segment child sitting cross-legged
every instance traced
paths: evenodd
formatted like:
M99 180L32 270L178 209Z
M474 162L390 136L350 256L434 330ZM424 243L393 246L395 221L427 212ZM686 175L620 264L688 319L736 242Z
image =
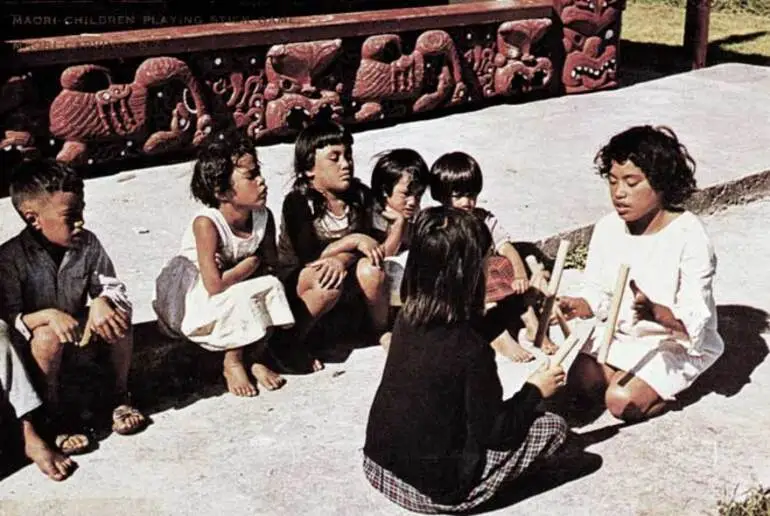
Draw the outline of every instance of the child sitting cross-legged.
M476 332L474 321L483 315L485 293L484 262L492 245L489 231L479 219L463 211L445 206L424 209L418 216L402 285L404 304L396 320L383 374L369 413L364 450L364 472L370 483L392 501L410 510L424 513L465 512L488 500L502 487L513 481L536 461L554 454L564 442L567 432L566 422L560 416L535 409L541 400L554 394L564 383L565 374L559 365L538 369L512 398L504 400L493 351L487 340Z

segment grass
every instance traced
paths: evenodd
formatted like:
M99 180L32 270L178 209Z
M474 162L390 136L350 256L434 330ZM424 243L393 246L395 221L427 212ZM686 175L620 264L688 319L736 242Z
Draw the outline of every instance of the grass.
M758 486L749 490L738 499L735 492L726 500L720 500L717 504L719 516L765 516L770 515L770 489L763 488L762 486Z
M763 57L770 61L770 6L765 16L746 12L712 11L710 16L709 33L710 46L709 51L710 63L712 55L716 60L740 60L741 56L754 57ZM622 38L627 41L638 43L651 43L674 47L681 47L683 38L684 28L685 8L647 0L629 0L623 15ZM770 0L762 0L769 4Z

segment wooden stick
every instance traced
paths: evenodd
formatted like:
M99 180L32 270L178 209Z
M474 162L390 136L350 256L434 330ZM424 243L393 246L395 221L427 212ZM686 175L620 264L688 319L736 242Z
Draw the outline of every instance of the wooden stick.
M554 303L553 308L553 315L555 315L557 322L565 338L568 338L572 332L566 319L558 304ZM543 270L543 266L537 260L534 256L528 255L525 260L533 274L542 274ZM544 288L549 292L544 291L544 295L550 295L550 289L547 284Z
M561 279L567 254L571 243L567 240L561 240L559 246L548 289L543 305L543 309L540 314L537 331L534 341L534 347L542 348L542 342L548 327L556 296Z
M621 303L630 269L627 264L621 264L618 274L609 314L605 327L605 331L599 352L597 357L597 361L602 364L606 363L609 352L609 348L615 332L616 325Z
M579 345L582 346L593 334L596 326L594 323L587 332L583 336L578 335L578 332L573 332L565 341L559 349L553 356L550 362L555 365L560 365L573 349Z

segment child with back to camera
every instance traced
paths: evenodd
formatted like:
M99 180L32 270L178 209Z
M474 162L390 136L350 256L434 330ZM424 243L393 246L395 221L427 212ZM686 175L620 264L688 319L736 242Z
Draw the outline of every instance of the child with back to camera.
M196 214L183 237L180 254L158 278L157 293L159 299L173 299L170 304L154 302L158 315L167 327L208 350L223 352L223 374L229 391L237 396L250 397L258 394L258 384L270 390L279 389L286 380L266 365L267 341L273 329L289 327L295 323L282 283L272 273L277 264L276 229L272 212L266 207L267 188L253 144L243 137L210 144L199 153L191 182L191 190L194 197L207 206ZM244 363L244 350L254 344L256 356L247 373ZM176 266L193 271L186 282L174 282ZM174 302L182 307L183 317L173 311ZM252 383L249 372L258 383Z
M526 338L533 341L537 331L538 319L533 307L536 303L536 293L531 286L526 268L519 254L511 242L510 236L491 212L477 206L477 199L482 189L483 179L481 168L475 159L466 153L457 151L444 154L435 161L430 170L430 189L432 198L445 206L450 206L472 213L486 224L492 235L495 254L489 261L487 290L496 288L491 282L490 271L499 269L508 272L495 280L508 282L512 294L498 302L496 307L488 313L483 324L485 333L490 339L496 351L516 362L526 362L534 360L534 356L522 347L517 340L522 319L526 327ZM544 353L553 354L558 348L546 335L542 345ZM542 278L533 277L532 285L541 283Z
M712 289L717 260L713 247L702 223L696 215L681 207L696 189L694 160L672 131L666 127L636 126L616 135L600 150L595 159L599 174L608 181L609 191L615 210L598 221L592 234L582 288L577 297L560 297L559 305L567 318L606 318L620 264L629 264L631 280L621 306L616 330L606 363L601 365L595 359L603 333L596 331L572 365L569 377L570 388L591 401L600 397L614 416L631 422L659 415L678 393L686 389L722 355L724 344L717 330L717 314Z
M556 414L538 412L536 407L542 399L550 397L563 385L564 373L560 366L540 367L513 397L503 401L503 390L497 373L494 353L486 339L476 333L474 321L483 315L485 294L484 263L492 244L489 231L479 219L462 210L446 207L433 207L421 211L415 222L415 232L406 266L402 290L404 305L396 320L384 371L369 413L364 450L364 472L370 483L392 501L410 510L425 513L466 512L488 500L503 486L514 480L534 462L553 455L566 439L566 422Z
M355 177L352 155L353 137L346 128L332 121L316 121L307 126L296 138L294 164L295 180L291 192L284 198L279 246L280 274L291 294L297 298L297 340L304 343L312 327L341 301L345 304L350 301L364 299L374 330L381 333L387 324L388 304L384 273L381 267L384 253L381 245L371 236L372 202L370 190ZM313 370L319 370L324 366L317 357L307 356ZM313 355L306 345L301 355Z
M147 427L148 419L131 404L128 382L133 346L132 310L124 284L117 279L113 264L96 235L84 228L83 211L85 206L83 181L73 169L66 165L52 160L22 162L11 177L10 190L12 203L27 225L21 233L0 246L0 314L12 329L13 338L28 349L45 382L44 401L59 426L58 431L69 430L56 436L56 445L66 454L82 453L90 448L88 436L74 428L66 428L68 423L79 426L74 418L69 417L60 402L60 372L65 346L80 344L86 334L109 345L111 366L114 377L112 428L116 433L129 435Z

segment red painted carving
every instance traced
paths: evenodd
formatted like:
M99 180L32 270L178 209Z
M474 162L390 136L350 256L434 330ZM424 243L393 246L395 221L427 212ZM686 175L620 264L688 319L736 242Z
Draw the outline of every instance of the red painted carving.
M355 116L357 123L385 117L382 101L410 101L414 99L411 109L416 113L428 111L442 105L448 106L455 105L466 99L466 86L462 78L461 63L453 41L444 30L431 30L423 33L417 39L414 51L407 55L403 54L400 36L392 34L373 36L366 39L362 46L362 59L357 71L352 95L355 102L360 105ZM438 74L435 91L424 92L426 81L426 70L432 65L428 58L439 58L441 68Z
M620 20L621 12L618 0L557 0L556 4L564 27L563 40L566 56L562 74L562 82L567 93L577 93L613 87L617 86L616 74L617 68L617 49L619 38Z
M264 129L264 121L265 101L264 97L265 81L264 73L261 69L257 74L247 75L241 72L233 71L207 83L213 93L221 97L225 97L225 105L232 118L236 128L245 131L248 136L255 139Z
M333 120L340 121L343 111L341 98L342 84L338 83L330 90L318 86L317 81L330 65L342 52L342 40L336 39L321 41L276 45L270 48L266 55L265 73L267 81L264 91L264 125L253 135L256 140L268 135L281 134L296 128L297 124L291 124L291 115L298 115L304 122L317 116L324 109Z
M507 96L519 93L524 93L543 88L551 83L553 72L553 65L548 57L538 57L533 54L533 48L544 36L552 25L551 19L530 19L505 22L498 27L496 42L492 45L475 44L463 55L478 79L483 97Z
M63 89L50 105L50 130L53 135L66 140L56 159L80 164L87 159L89 147L100 143L123 140L127 141L144 140L142 151L148 155L163 152L191 143L197 146L211 130L211 118L203 101L203 95L199 84L183 61L172 57L156 57L145 60L136 71L134 81L129 84L113 84L109 71L106 67L91 64L68 67L62 74L60 80ZM149 106L148 89L166 84L172 81L180 81L185 88L183 98L172 108L170 127L166 130L160 130L148 135ZM89 91L89 82L94 80L95 76L99 76L108 83L105 88ZM191 131L193 116L197 119L195 129ZM188 94L192 101L190 106Z

